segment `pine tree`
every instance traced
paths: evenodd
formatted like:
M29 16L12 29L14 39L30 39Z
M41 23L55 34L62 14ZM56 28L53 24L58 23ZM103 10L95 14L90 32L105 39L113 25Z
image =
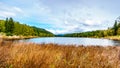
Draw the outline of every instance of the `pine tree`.
M9 31L8 26L8 18L6 18L5 23L5 32L7 33Z
M9 27L9 32L12 33L13 33L14 27L14 22L12 18L9 19L9 25L8 23Z
M14 28L14 22L12 18L9 18L11 19L6 18L5 25L5 31L7 34L8 35L12 35Z
M113 27L114 33L114 35L117 35L118 25L116 20Z

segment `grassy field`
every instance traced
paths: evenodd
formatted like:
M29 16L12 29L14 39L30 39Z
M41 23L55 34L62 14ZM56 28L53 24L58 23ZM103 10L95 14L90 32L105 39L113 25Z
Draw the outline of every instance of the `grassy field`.
M67 45L69 46L54 44L43 44L25 43L21 43L5 42L1 40L0 41L0 68L120 68L120 46L109 46L105 47L99 46L79 46Z

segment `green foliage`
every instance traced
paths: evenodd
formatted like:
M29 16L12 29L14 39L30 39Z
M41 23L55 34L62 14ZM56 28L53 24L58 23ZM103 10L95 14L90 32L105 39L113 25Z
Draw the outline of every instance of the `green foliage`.
M5 23L5 30L6 34L9 30L8 27L9 29L8 21L9 23L8 18L6 18Z
M14 35L10 32L7 32L6 35L7 36L11 36Z
M50 37L55 35L50 32L44 29L31 26L25 24L21 24L18 22L16 22L11 18L8 19L7 17L5 21L4 20L0 20L0 32L5 32L7 36L15 35L28 36L35 36L46 37Z
M14 22L12 18L9 18L11 19L6 18L5 25L5 31L7 34L8 35L12 35L14 28Z
M120 34L120 28L118 28L117 33L119 36Z
M0 32L5 32L5 26L4 28L5 25L4 20L0 20Z
M117 35L118 25L116 20L113 27L114 33L114 35Z
M35 36L36 35L43 37L41 36L45 37L49 37L54 35L50 32L44 29L35 27L34 26L32 27L35 32Z
M70 37L104 37L104 34L105 30L101 31L102 30L99 30L95 31L88 32L76 33L70 34L66 34L63 36Z

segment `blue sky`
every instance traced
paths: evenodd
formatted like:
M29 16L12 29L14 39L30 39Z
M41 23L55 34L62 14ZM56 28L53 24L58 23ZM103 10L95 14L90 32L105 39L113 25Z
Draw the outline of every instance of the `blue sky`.
M114 25L114 21L120 14L120 0L0 0L0 19L4 19L7 17L12 17L16 20L14 21L19 21L19 22L33 26L36 26L41 28L45 28L45 29L50 31L54 33L55 34L59 34L70 33L79 32L95 30L107 29L108 27L112 27L113 23Z

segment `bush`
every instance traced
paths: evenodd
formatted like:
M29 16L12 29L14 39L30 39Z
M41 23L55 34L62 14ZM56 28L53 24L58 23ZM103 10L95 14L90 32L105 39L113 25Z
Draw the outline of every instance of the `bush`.
M13 34L9 32L5 34L8 36L13 36Z

